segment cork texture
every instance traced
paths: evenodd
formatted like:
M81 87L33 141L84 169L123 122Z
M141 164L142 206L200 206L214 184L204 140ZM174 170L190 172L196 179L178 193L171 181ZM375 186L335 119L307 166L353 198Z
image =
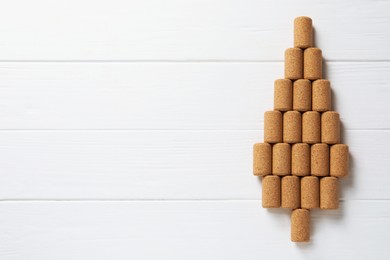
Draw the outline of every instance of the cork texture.
M310 239L310 211L306 209L296 209L292 211L291 218L291 241L296 242L308 242Z
M320 144L315 144L311 146L311 173L313 176L317 176L321 177L330 175L329 174L329 169L330 165L329 160L330 162L329 155L329 147L328 145L323 143L318 143Z
M316 111L323 112L331 110L331 92L330 83L328 80L322 79L318 79L320 80L315 80L312 84L312 110Z
M314 80L321 79L322 77L322 53L321 49L317 48L309 48L304 50L304 77L305 79Z
M301 113L297 111L288 111L283 114L283 141L287 143L300 143L302 140L302 128Z
M296 176L283 176L281 180L281 206L282 208L286 208L295 209L300 207L300 178Z
M320 181L318 177L314 176L307 176L302 178L301 179L301 208L309 209L318 208L320 203Z
M281 112L279 111L266 111L264 115L264 142L271 143L275 143L282 142L283 140L283 116Z
M287 79L276 79L274 83L274 109L276 110L283 111L287 111L292 110L293 102L293 84L291 80Z
M281 203L281 184L280 177L278 176L273 175L269 175L264 177L263 176L262 185L262 207L265 208L279 208Z
M313 46L313 36L312 19L308 17L302 16L294 19L294 47L303 49L308 48Z
M340 143L340 118L339 113L338 113L334 111L330 111L322 113L321 118L321 141L324 143L331 144L335 144Z
M335 144L337 145L332 145L330 148L330 175L336 177L340 177L338 178L344 177L348 175L349 167L349 149L347 145L345 144Z
M300 112L309 111L312 109L312 89L311 82L308 80L303 79L299 79L293 82L293 110L300 111Z
M289 144L285 143L278 143L272 146L272 173L275 175L283 176L288 175L290 175L291 167L291 147Z
M320 143L321 141L321 117L319 112L313 111L309 111L302 114L302 142L311 144Z
M299 48L287 48L285 52L285 64L284 62L285 68L285 78L288 79L294 80L303 78L303 51Z
M297 176L305 176L310 175L310 162L311 152L310 147L308 144L304 143L296 143L298 144L293 144L291 148L292 157L291 162L291 174Z
M325 210L336 209L339 207L339 182L338 178L334 177L324 177L320 179L320 208Z
M272 154L271 145L267 143L258 143L253 146L253 174L256 176L263 176L267 175L272 174L272 170L271 163L272 165L271 154Z

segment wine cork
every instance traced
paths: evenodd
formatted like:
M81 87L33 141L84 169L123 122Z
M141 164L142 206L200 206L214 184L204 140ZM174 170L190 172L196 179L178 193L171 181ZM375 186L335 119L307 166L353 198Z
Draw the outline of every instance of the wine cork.
M319 112L313 111L309 111L302 114L302 142L312 144L321 142L321 117Z
M313 45L313 37L312 20L311 18L303 16L294 19L294 47L303 49L314 46Z
M320 177L329 175L329 147L328 145L323 143L318 143L320 144L315 144L311 146L311 174L314 176L320 176Z
M320 198L320 182L318 177L314 176L307 176L302 178L301 179L301 207L307 209L319 208Z
M280 177L278 176L273 175L270 175L263 177L262 184L262 207L265 208L276 208L280 207L281 195L281 186Z
M291 218L291 241L296 242L308 242L310 239L310 214L309 210L305 209L296 209L292 211Z
M330 148L330 175L336 177L344 177L348 175L349 165L349 149L347 145L343 144L335 144L337 145L332 145Z
M272 170L271 163L272 163L271 156L271 145L267 143L258 143L253 146L253 174L256 176L263 176L267 175L272 174Z
M311 82L308 80L304 79L300 79L293 82L293 110L304 112L305 111L310 111L312 106L312 91Z
M328 80L322 79L318 79L320 80L315 80L312 84L312 110L316 111L323 112L331 110L331 92L330 83Z
M293 92L292 81L288 79L276 79L274 83L274 108L275 110L284 111L292 110L292 108L293 96L292 98Z
M311 151L309 145L305 143L296 143L298 144L293 144L291 148L292 157L291 164L291 171L292 175L301 176L305 176L310 175L310 155Z
M272 146L272 173L275 175L283 176L288 175L290 175L291 167L291 148L289 144L285 143L278 143Z
M339 113L338 113L334 111L330 111L322 113L321 118L321 139L323 143L332 144L340 143L340 122Z
M283 116L281 112L279 111L266 111L264 115L264 141L268 143L275 143L282 142L283 140Z
M287 48L285 52L285 78L288 79L294 80L303 78L303 52L301 49L297 48Z
M281 206L282 208L286 208L295 209L300 207L300 178L296 176L283 176L281 182Z
M307 79L312 80L321 79L322 77L322 53L321 49L317 48L309 48L304 51L304 78Z
M283 118L283 142L290 143L300 143L302 140L302 130L301 113L297 111L289 111L284 113Z
M325 177L320 179L320 208L323 209L337 209L339 205L339 185L338 178L334 177Z

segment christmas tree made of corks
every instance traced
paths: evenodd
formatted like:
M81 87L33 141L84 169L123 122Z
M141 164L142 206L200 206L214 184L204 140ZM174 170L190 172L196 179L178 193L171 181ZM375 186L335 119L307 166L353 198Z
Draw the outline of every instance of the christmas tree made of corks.
M337 209L339 205L339 178L344 177L348 174L349 155L348 146L340 143L340 114L331 110L331 95L330 82L322 77L322 53L321 49L313 47L313 31L311 18L302 16L294 19L294 48L288 48L285 52L284 79L277 79L274 83L274 110L264 112L264 143L255 143L254 148L253 172L255 176L262 176L262 208L284 208L292 210L291 215L291 240L295 242L306 242L310 240L310 209L319 208L325 210Z

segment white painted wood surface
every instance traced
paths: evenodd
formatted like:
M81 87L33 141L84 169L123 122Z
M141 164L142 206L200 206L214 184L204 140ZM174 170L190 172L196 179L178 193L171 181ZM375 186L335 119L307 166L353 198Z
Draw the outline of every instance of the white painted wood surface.
M314 1L197 0L137 1L117 0L37 1L15 0L0 3L0 259L220 259L389 259L390 222L390 102L390 1ZM273 80L283 76L283 52L292 45L292 19L299 14L313 17L316 33L316 45L323 49L326 76L332 83L335 110L340 112L343 125L343 141L351 146L351 176L342 181L342 204L338 211L313 211L312 243L303 246L289 242L289 218L287 210L262 210L260 180L251 175L253 143L262 141L263 113L273 107Z

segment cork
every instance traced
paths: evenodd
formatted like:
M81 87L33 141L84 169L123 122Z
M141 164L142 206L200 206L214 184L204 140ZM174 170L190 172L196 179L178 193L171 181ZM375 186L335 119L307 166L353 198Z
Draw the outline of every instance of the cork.
M322 79L318 79L320 80L315 80L312 84L312 110L316 111L323 112L331 110L331 92L330 83L328 80Z
M321 140L323 143L332 144L340 143L340 122L339 113L338 113L334 111L328 111L321 114Z
M264 115L264 142L271 143L275 143L282 142L283 140L283 116L281 112L279 111L266 111Z
M274 109L276 110L283 111L287 111L292 110L292 108L293 96L292 98L293 92L292 81L288 79L276 79L274 83Z
M322 53L321 49L317 48L309 48L304 50L304 76L303 78L311 80L315 80L323 78L322 77Z
M338 178L334 177L325 177L320 179L320 208L323 209L337 209L339 205L339 185Z
M294 80L303 78L303 52L301 49L297 48L287 48L285 52L285 78L288 79Z
M319 192L320 186L320 182L318 177L314 176L307 176L302 178L301 179L301 208L310 209L317 208L319 207L320 199L320 190Z
M305 143L296 143L298 144L293 144L291 148L292 157L291 164L291 171L292 175L301 176L305 176L310 175L310 155L311 151L309 145Z
M273 175L270 175L263 177L262 186L262 207L265 208L278 208L280 207L281 195L281 186L280 177L278 176Z
M291 241L296 242L308 242L310 239L310 211L306 209L296 209L292 211L291 218Z
M255 143L253 147L253 174L256 176L263 176L267 175L272 174L272 170L271 163L272 163L271 156L271 145L267 143Z
M330 148L330 175L336 177L344 177L348 175L349 165L349 149L347 145L345 144L335 144L337 145L332 145Z
M302 142L311 144L320 143L321 141L321 117L319 112L313 111L309 111L302 114Z
M302 140L302 130L301 113L297 111L289 111L284 113L283 118L283 142L290 143L300 143Z
M288 175L290 175L291 167L291 148L289 144L285 143L278 143L274 145L273 144L272 153L272 173L275 175L283 176Z
M313 37L312 20L311 18L303 16L294 19L294 47L303 49L308 48L313 46Z
M281 180L281 206L282 208L286 208L295 209L300 207L300 178L296 176L283 176Z
M293 110L304 112L305 111L310 111L312 108L312 91L311 82L308 80L304 79L300 79L293 82Z
M315 144L311 146L311 174L314 176L318 176L320 177L329 175L329 147L328 145L323 143L318 143L320 144Z

